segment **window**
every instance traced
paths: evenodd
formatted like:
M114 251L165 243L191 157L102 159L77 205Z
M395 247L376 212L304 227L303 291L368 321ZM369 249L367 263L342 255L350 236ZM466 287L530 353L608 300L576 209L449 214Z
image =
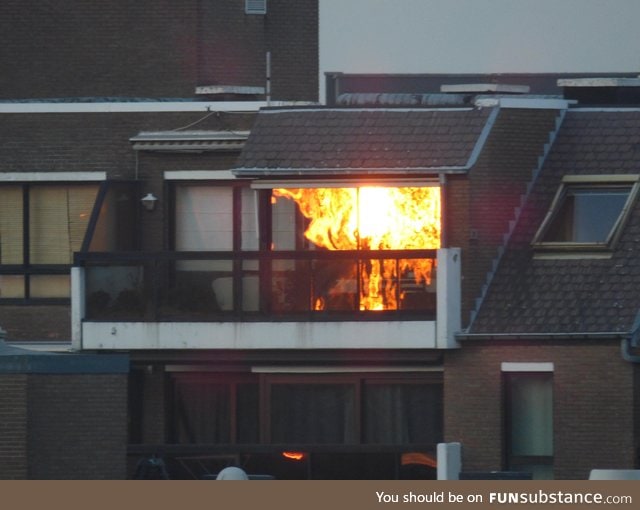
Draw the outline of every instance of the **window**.
M251 373L229 372L224 373L196 372L176 365L168 374L167 412L170 443L193 445L187 451L198 452L198 444L206 451L213 444L212 453L180 457L178 463L188 469L185 477L200 477L204 474L217 472L230 462L241 463L249 473L269 474L279 479L416 479L435 479L436 446L442 439L442 375L434 372L378 373L337 372L333 373L274 373L271 367Z
M250 376L240 376L220 377L215 375L202 373L178 373L171 376L173 418L171 422L171 433L173 441L184 444L211 443L221 444L240 443L258 443L258 387L257 380Z
M178 443L259 443L259 437L265 438L262 442L277 444L340 444L433 445L442 440L442 386L438 377L411 374L402 379L388 375L327 374L323 375L269 374L262 381L255 375L229 374L223 377L215 374L201 373L172 373L171 378L173 416L171 420L173 440Z
M409 185L376 185L362 186L346 183L335 183L333 187L273 188L270 199L271 213L271 231L270 246L274 252L291 250L321 253L360 252L348 259L326 258L315 260L310 264L279 260L275 261L272 269L274 280L278 281L273 298L274 307L283 312L309 307L319 312L333 312L417 310L428 311L435 307L435 266L433 258L411 256L411 250L434 250L440 247L441 237L440 187L424 183ZM407 252L408 257L370 257L367 253L383 250L402 250ZM300 282L307 282L306 289Z
M70 292L69 269L73 259L73 253L81 249L98 190L98 184L27 183L0 185L0 299L68 299Z
M503 372L505 388L505 422L506 468L511 471L531 472L534 479L553 479L553 372L514 372Z
M435 315L437 278L436 251L440 246L440 188L430 181L392 186L363 186L341 182L335 187L275 188L273 183L252 184L235 181L181 181L172 184L173 223L172 246L178 253L183 252L169 271L172 275L162 313L179 315L193 312L194 318L207 316L275 314L285 317L351 316L359 312L380 318L388 311L424 319L425 314Z
M620 231L630 204L637 192L638 180L637 176L621 176L565 176L547 215L533 242L540 248L577 248L581 249L606 248L612 245Z
M267 0L245 0L245 14L263 15L267 13Z
M174 246L177 251L208 252L229 252L229 257L216 259L179 261L176 266L175 288L171 292L170 300L184 302L186 297L191 300L195 295L201 303L207 303L206 309L226 312L241 308L246 311L258 310L258 296L257 265L256 261L244 261L240 267L231 255L233 251L258 250L258 242L255 192L246 186L226 184L179 183L173 186L175 210ZM241 272L240 283L234 282ZM235 287L243 287L240 294Z

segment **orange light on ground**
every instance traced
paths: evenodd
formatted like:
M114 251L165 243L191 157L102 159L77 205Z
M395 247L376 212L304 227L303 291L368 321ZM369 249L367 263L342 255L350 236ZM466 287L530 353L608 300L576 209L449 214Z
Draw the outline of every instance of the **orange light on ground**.
M304 460L306 454L302 452L282 452L282 456L287 459L291 460L298 461Z
M310 220L304 236L317 246L330 250L393 250L436 249L440 247L441 237L440 188L436 186L418 187L393 187L366 186L358 188L315 188L273 189L273 196L294 200L302 215ZM430 284L433 267L433 259L411 259L402 261L403 266L398 268L393 260L374 260L360 272L361 292L359 300L361 310L392 310L398 308L393 281L398 271L411 271L417 284ZM318 302L315 309L322 309L322 303Z

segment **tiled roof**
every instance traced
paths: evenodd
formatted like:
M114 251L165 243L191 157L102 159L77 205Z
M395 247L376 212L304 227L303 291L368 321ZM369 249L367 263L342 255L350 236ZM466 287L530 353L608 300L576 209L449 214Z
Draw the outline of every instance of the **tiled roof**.
M625 332L630 330L640 306L640 206L637 201L610 258L554 259L535 258L531 242L547 211L564 175L625 174L640 174L640 110L615 111L569 110L547 160L526 204L485 299L471 328L471 333L574 333Z
M159 131L181 133L175 129L197 122L198 129L216 131L233 129L242 133L247 130L254 114L241 115L233 114L233 125L229 126L228 116L203 118L202 112L160 112L120 113L56 113L0 114L0 157L3 165L0 172L95 171L106 171L110 177L121 177L133 172L136 164L130 138L142 132Z
M418 170L449 168L466 169L489 118L490 109L459 108L455 109L329 109L263 110L259 114L237 165L236 175L248 175L338 173L351 171Z

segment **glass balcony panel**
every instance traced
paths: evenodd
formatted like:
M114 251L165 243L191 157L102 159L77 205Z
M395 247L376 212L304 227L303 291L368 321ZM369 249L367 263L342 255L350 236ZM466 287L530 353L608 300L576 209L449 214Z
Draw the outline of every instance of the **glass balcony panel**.
M399 279L399 310L424 310L435 311L436 307L436 272L437 264L435 259L402 259L398 261Z
M305 260L273 260L271 264L270 299L272 313L304 312L308 311L310 307L310 282L311 274L309 261Z
M375 253L306 251L301 253L240 252L235 260L232 253L220 253L202 254L185 259L185 253L144 254L137 262L126 261L127 253L119 260L111 255L103 259L91 254L86 270L87 319L190 321L194 320L244 320L259 314L281 316L293 320L326 320L347 313L363 318L392 320L412 316L420 320L434 320L436 310L436 256L409 257L395 258L387 252L385 258L375 258Z
M165 284L159 285L160 293L160 312L162 316L169 318L178 317L184 320L193 319L204 319L213 317L225 311L232 311L234 302L232 260L198 261L178 261L174 264L169 263L161 273L167 280Z
M139 265L122 265L120 266L90 266L86 268L86 316L90 319L116 319L120 320L133 319L140 319L144 316L145 304L143 289L144 273L143 267Z
M312 264L312 302L313 310L320 311L353 311L358 309L358 299L357 262L352 260L315 260Z

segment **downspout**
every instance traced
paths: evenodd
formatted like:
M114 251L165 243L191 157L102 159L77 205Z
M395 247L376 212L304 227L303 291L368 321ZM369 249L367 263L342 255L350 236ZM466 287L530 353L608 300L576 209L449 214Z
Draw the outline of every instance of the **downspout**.
M640 311L636 316L633 326L628 336L621 341L621 354L623 359L632 363L640 363L640 355L633 354L632 351L640 346Z

